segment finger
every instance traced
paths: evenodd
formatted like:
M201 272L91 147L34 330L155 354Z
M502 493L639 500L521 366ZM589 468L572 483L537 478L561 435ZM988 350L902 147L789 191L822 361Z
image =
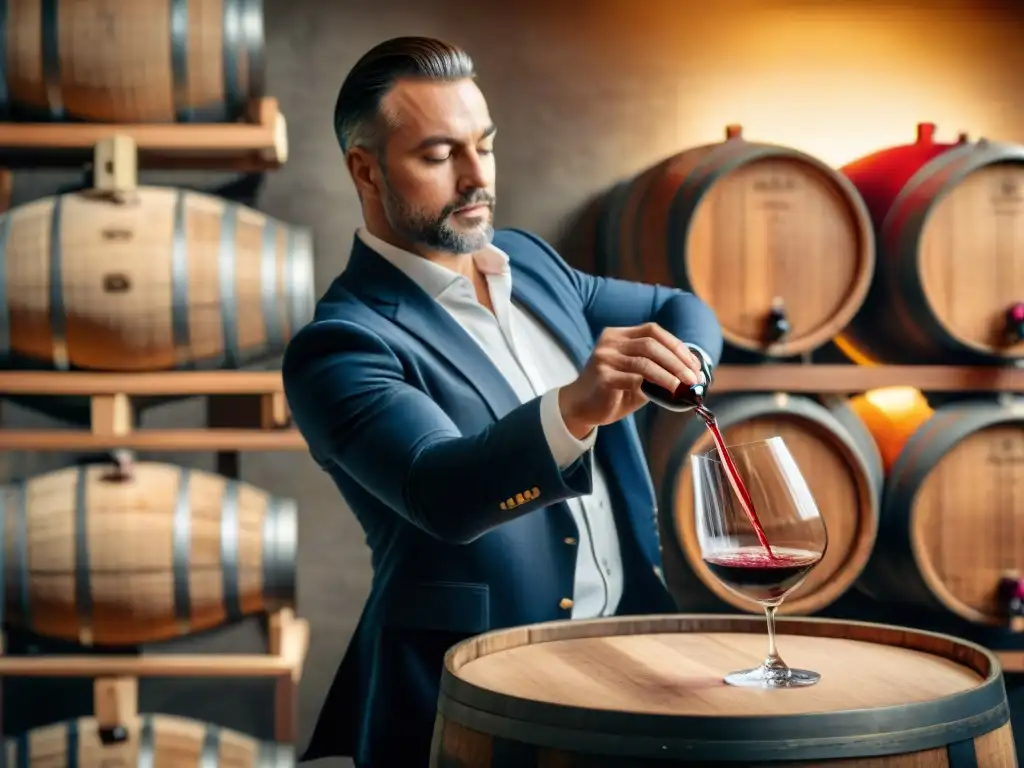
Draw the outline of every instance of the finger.
M616 370L620 372L633 375L631 388L637 389L645 380L662 387L670 392L674 393L680 384L680 379L653 360L649 357L628 355L620 352L613 359L613 364Z
M621 349L623 353L636 357L647 357L669 372L680 381L691 387L700 381L700 372L695 372L689 367L670 349L654 338L648 336L630 340L624 343Z
M657 340L668 349L673 352L686 367L695 373L700 374L702 367L702 362L698 356L688 348L684 342L658 324L651 322L631 329L633 338L648 336Z

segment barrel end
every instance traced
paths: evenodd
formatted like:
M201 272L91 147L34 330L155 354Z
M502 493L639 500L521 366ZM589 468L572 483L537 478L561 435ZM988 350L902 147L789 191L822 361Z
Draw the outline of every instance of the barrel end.
M312 228L304 227L294 227L290 243L289 276L292 294L289 298L292 308L291 317L293 334L313 319L316 304L314 259L315 251L314 234Z
M298 518L298 504L292 499L273 499L269 504L264 523L263 544L264 557L263 592L265 608L269 611L295 607L297 592Z

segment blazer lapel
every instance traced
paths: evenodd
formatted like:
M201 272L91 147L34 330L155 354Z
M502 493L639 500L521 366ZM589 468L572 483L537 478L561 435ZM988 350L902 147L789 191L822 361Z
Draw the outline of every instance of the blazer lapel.
M356 238L349 263L340 279L348 290L368 300L382 314L388 317L430 349L473 387L488 406L495 418L500 418L521 404L518 397L507 381L472 337L431 297L401 271Z
M519 269L512 263L513 274L512 293L514 299L521 304L545 326L572 359L578 371L583 369L589 357L590 348L580 329L578 319L569 313L563 304L557 302L550 294L550 289L543 286L531 272Z

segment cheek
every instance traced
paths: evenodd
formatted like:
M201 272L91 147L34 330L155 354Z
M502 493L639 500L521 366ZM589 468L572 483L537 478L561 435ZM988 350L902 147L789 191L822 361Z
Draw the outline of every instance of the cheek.
M405 169L401 176L392 180L392 186L395 191L417 209L433 211L439 210L449 203L454 195L455 183L451 176L450 167L446 165L436 166L420 165L414 168Z

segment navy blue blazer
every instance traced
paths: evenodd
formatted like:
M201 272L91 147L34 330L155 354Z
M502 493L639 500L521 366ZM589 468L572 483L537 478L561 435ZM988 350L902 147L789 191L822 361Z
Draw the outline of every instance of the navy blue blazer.
M670 612L676 609L662 581L655 495L633 417L600 428L595 448L562 472L555 463L542 432L538 398L523 404L489 358L435 300L356 237L348 266L318 303L314 318L290 343L283 364L285 392L296 423L315 459L332 477L362 526L372 553L373 579L368 601L326 701L304 760L333 755L353 756L359 766L426 766L444 651L453 644L486 630L570 617L562 599L573 595L578 530L564 500L591 492L592 460L600 462L608 477L622 550L625 582L619 614ZM711 309L694 295L677 290L596 277L572 269L544 240L518 229L497 230L493 243L510 257L514 300L542 321L582 370L602 329L655 321L685 341L701 347L716 365L723 347L720 327Z

